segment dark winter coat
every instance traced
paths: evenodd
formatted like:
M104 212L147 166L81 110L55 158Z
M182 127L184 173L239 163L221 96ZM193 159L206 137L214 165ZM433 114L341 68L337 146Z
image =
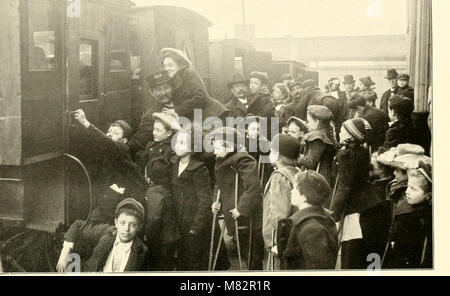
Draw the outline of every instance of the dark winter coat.
M117 232L117 228L108 224L90 225L81 230L84 221L76 220L71 226L65 236L65 241L75 243L75 251L77 251L77 246L83 245L81 246L87 247L82 251L90 258L84 261L82 271L87 272L102 272L116 239ZM142 266L147 255L148 251L144 243L136 236L132 244L130 254L124 271L142 271Z
M139 151L143 150L150 141L153 141L153 135L154 121L153 116L152 118L153 113L160 112L165 108L168 108L168 106L162 104L156 103L149 109L144 113L142 117L138 128L127 144L130 148L130 154L133 156Z
M389 99L394 95L398 94L399 88L397 85L393 90L389 89L383 93L380 103L380 109L386 112L386 114L389 114L388 107Z
M145 194L145 180L138 167L132 160L129 154L129 149L127 145L123 143L116 143L98 128L91 124L88 129L83 130L89 144L89 149L91 156L94 160L94 170L90 171L94 189L93 193L96 198L96 206L93 213L92 219L98 222L107 223L111 223L116 205L123 199L130 197L142 202ZM125 188L124 194L119 194L108 187L116 183L118 187Z
M224 106L231 111L230 114L235 117L240 117L245 118L246 115L251 114L256 116L265 117L272 117L274 114L274 109L270 94L266 93L262 94L263 93L257 93L248 97L248 108L243 104L235 96Z
M377 94L373 89L364 89L359 92L359 95L366 100L367 104L373 107L375 107L375 103L377 100L378 99Z
M288 219L280 220L278 225L279 233L277 240L279 243L278 249L281 260L281 269L288 270L321 269L334 269L336 263L338 252L338 234L335 223L321 206L312 206L298 211Z
M203 110L206 105L207 99L209 96L206 88L199 74L194 70L188 67L184 67L179 70L171 80L171 84L173 92L173 96L172 100L175 107L175 111L179 116L183 116L192 119L194 114L194 109L201 109Z
M174 153L171 146L171 137L165 140L160 142L149 142L146 147L144 151L137 156L139 165L143 171L146 171L147 176L152 184L157 185L161 185L170 190L170 174L171 164L170 160Z
M181 235L181 241L179 242L177 266L178 270L206 270L207 268L209 245L211 234L211 224L212 218L211 205L213 202L213 193L210 186L208 169L204 163L194 158L191 159L188 165L179 177L178 172L179 158L175 156L171 160L173 165L172 169L171 178L173 196L175 201L176 215L176 222ZM191 229L196 234L190 234Z
M386 132L384 144L384 148L389 149L398 146L399 144L410 143L414 143L414 129L411 120L402 120L394 123L390 126Z
M345 103L343 103L338 99L320 90L320 88L311 87L306 89L305 90L302 97L299 100L297 104L294 108L295 110L295 116L300 118L306 121L307 113L307 107L310 105L321 105L325 106L332 112L335 124L336 131L339 131L341 126L344 121L345 117L345 108L341 105ZM292 105L289 105L288 109L293 107Z
M414 211L400 215L396 218L395 225L395 231L391 235L389 247L383 268L393 268L397 269L406 268L433 268L432 247L432 206L427 202L420 205L414 206ZM422 262L422 255L424 260Z
M360 113L360 117L366 119L370 125L372 129L372 137L371 141L372 151L376 151L380 147L384 145L385 139L385 134L389 127L389 122L390 120L388 115L383 111L377 108L367 105L366 105L362 113Z
M380 198L371 190L369 190L368 180L369 170L369 152L363 147L355 143L343 147L336 155L336 166L338 171L339 177L337 185L336 193L331 204L331 209L334 213L333 217L337 222L345 215L356 213L362 213L372 208L381 202Z
M325 130L322 129L308 133L303 138L305 145L305 153L300 156L297 161L298 166L313 170L317 170L319 168L318 172L328 181L329 185L333 188L335 180L333 169L333 160L336 153L336 149L334 143L328 136ZM329 207L330 201L325 202L325 207Z
M403 87L399 87L398 92L398 94L409 98L414 102L414 89L408 85L409 86Z
M179 177L178 174L179 157L175 156L171 160L172 164L171 177L172 191L175 202L176 208L178 226L182 235L186 235L191 230L202 236L208 235L212 214L210 209L213 202L213 193L210 186L208 169L204 163L192 157L188 165Z
M235 153L230 153L224 158L217 158L215 166L216 183L217 189L221 190L222 212L224 214L227 230L232 236L234 233L234 219L229 211L235 208L235 183L236 173L238 173L239 179L237 209L242 216L238 219L239 226L249 225L249 218L252 218L254 232L262 229L262 202L263 204L261 189L258 176L256 160L245 152L237 152Z

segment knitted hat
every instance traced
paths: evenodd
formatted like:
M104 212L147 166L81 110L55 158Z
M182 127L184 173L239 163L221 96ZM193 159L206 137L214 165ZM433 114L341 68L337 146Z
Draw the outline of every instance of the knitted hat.
M181 130L181 126L179 122L178 121L178 115L174 112L169 110L165 110L162 112L157 112L152 114L152 116L154 120L158 120L165 124L167 126L171 128L172 130L177 131Z
M278 134L272 138L271 147L273 150L278 151L280 155L290 159L297 159L300 153L300 144L298 140L291 136L284 134Z
M134 209L138 212L139 216L138 219L142 222L143 222L145 214L145 210L142 204L136 200L132 198L127 198L123 200L116 206L115 215L116 217L118 212L121 208L126 207Z
M364 121L360 118L355 118L346 121L343 123L343 127L347 130L347 132L351 135L357 140L363 143L366 137L366 125Z
M332 120L333 118L333 114L328 108L328 107L321 105L311 105L307 107L307 111L312 115L317 118L321 120Z
M181 50L173 48L162 48L161 51L161 61L163 61L166 57L170 57L174 59L179 65L180 66L191 66L191 62L185 53Z
M252 78L256 78L260 80L262 84L267 84L269 82L269 78L268 74L264 72L254 71L250 73L249 77Z
M132 128L126 121L122 120L117 120L114 122L109 124L109 126L119 126L122 128L123 132L123 138L127 138L128 139L132 136L133 132L133 130Z
M297 185L299 190L301 194L305 195L307 202L312 205L321 205L329 199L331 194L331 190L330 186L324 177L320 174L312 170L307 170L296 175Z

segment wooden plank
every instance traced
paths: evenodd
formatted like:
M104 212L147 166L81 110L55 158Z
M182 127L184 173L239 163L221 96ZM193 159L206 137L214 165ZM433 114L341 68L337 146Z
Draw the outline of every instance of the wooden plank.
M21 133L22 135L21 116L21 101L20 60L20 41L19 18L19 0L2 0L0 4L0 62L2 66L0 68L0 165L20 165L22 152L21 148L22 144Z

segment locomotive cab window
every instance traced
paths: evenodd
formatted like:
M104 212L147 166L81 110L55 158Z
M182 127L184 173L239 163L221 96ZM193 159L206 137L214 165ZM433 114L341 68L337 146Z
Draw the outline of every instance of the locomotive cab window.
M92 40L85 39L81 39L79 47L79 88L81 96L91 96L96 95L97 91L98 64L97 61L97 46L96 41Z
M44 0L29 0L28 8L29 24L29 71L51 71L56 69L55 48L55 35L54 26L55 28L54 18L50 1Z

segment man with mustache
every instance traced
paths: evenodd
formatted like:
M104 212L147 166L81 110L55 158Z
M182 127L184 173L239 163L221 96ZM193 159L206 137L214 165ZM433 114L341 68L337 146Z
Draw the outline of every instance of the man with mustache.
M163 71L155 73L146 78L147 81L150 87L150 91L156 102L152 107L145 112L141 119L140 124L136 132L127 143L130 148L130 154L133 156L139 151L144 149L147 143L153 139L153 130L154 120L151 114L163 111L165 109L169 109L173 110L174 106L172 100L173 94L173 90L169 82L170 78L167 71L163 69Z
M251 114L256 116L267 117L273 116L273 106L272 102L264 97L254 96L249 96L249 82L241 73L237 73L233 75L232 80L228 84L229 91L233 94L233 98L224 106L231 110L231 115L235 117L240 117L245 118L246 115Z

